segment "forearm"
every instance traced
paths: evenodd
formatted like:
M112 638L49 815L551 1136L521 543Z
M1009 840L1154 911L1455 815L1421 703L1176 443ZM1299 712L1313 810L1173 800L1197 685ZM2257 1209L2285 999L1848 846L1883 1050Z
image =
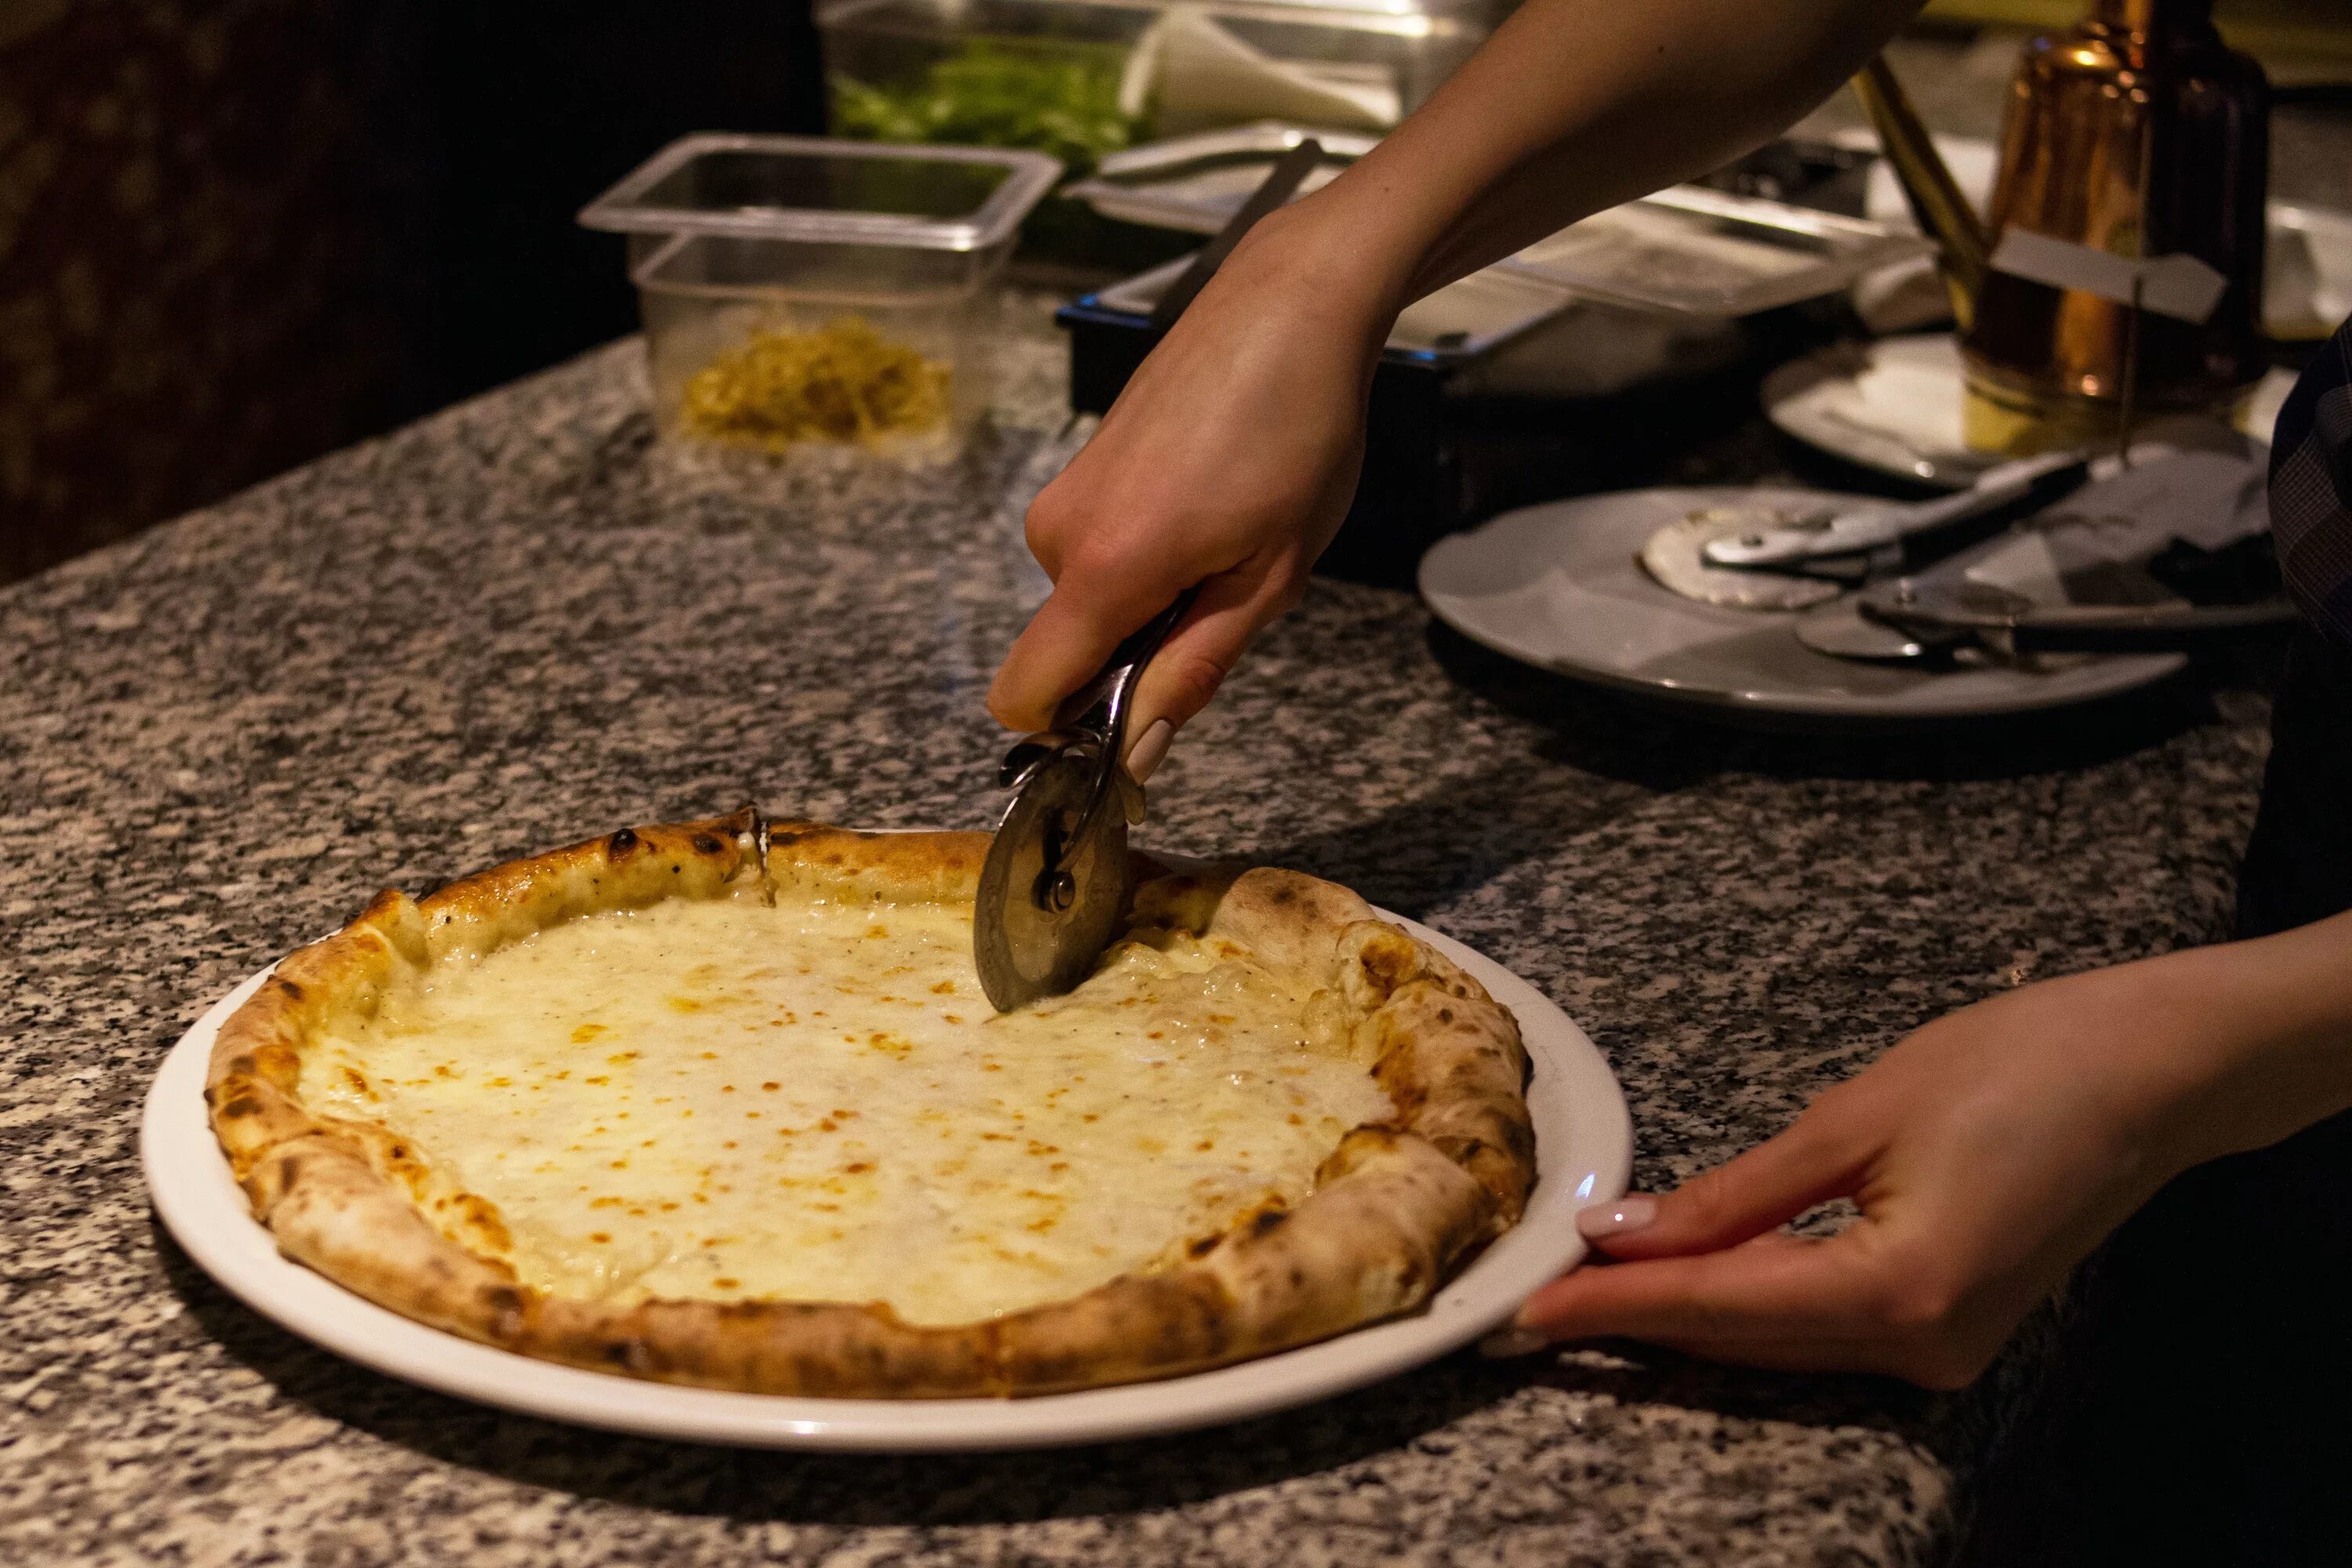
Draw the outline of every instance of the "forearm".
M2170 955L2147 964L2150 1003L2190 1026L2158 1031L2150 1061L2163 1142L2181 1167L2271 1143L2352 1106L2352 912L2276 935Z
M1919 5L1921 0L1530 0L1415 114L1335 182L1281 215L1286 244L1324 252L1332 270L1349 277L1368 309L1391 316L1411 300L1592 213L1717 166L1779 133L1865 62Z

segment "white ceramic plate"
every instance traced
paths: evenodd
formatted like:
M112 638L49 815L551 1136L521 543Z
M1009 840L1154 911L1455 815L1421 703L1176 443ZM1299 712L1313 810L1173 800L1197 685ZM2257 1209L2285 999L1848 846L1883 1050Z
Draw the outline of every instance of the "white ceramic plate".
M1418 576L1422 594L1440 619L1476 642L1538 668L1680 705L1811 721L1911 723L2033 711L2095 700L2147 686L2183 668L2183 656L2170 653L2087 658L2037 671L1996 666L1949 670L1851 661L1817 653L1796 639L1796 613L1723 608L1682 598L1659 585L1637 564L1636 554L1654 531L1699 508L1740 502L1805 511L1844 497L1801 489L1695 488L1621 492L1550 503L1507 513L1471 531L1443 540L1423 557Z
M1957 489L2001 459L1968 447L1963 438L1964 374L1958 344L1949 333L1921 333L1828 346L1778 366L1762 382L1761 397L1767 416L1777 427L1801 441L1870 468L1915 481ZM2273 368L2241 405L2233 421L2240 431L2267 444L2280 407L2295 380L2292 373Z
M268 1232L254 1220L210 1130L201 1091L218 1026L268 976L256 973L205 1014L167 1056L145 1101L142 1160L155 1209L177 1241L202 1268L248 1306L296 1333L373 1369L448 1394L525 1413L618 1431L714 1443L812 1449L910 1451L1025 1448L1101 1441L1210 1426L1314 1401L1386 1378L1459 1348L1502 1323L1528 1292L1585 1255L1571 1215L1583 1203L1622 1194L1633 1148L1627 1108L1607 1063L1582 1031L1535 987L1465 946L1412 921L1388 916L1462 964L1517 1016L1534 1068L1528 1093L1541 1173L1523 1222L1485 1251L1421 1313L1233 1367L1153 1383L1034 1398L903 1401L786 1397L677 1387L541 1362L444 1333L374 1305L279 1254Z

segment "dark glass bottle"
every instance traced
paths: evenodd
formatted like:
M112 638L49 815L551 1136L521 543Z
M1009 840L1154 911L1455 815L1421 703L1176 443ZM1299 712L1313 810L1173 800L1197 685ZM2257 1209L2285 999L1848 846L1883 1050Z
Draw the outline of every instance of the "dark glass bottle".
M2261 300L2268 159L2268 86L2259 65L2225 47L2210 21L2210 0L2095 0L2088 17L2069 30L2032 40L2011 89L1988 229L1994 243L2011 226L2132 258L2190 252L2223 273L2230 286L2210 319L2200 325L2143 311L2137 345L2128 343L2127 306L1996 272L1987 276L1963 347L1969 378L1968 429L1971 446L2014 452L2096 441L2113 435L2121 421L2126 361L2135 365L2133 405L2147 412L2222 407L2262 376Z

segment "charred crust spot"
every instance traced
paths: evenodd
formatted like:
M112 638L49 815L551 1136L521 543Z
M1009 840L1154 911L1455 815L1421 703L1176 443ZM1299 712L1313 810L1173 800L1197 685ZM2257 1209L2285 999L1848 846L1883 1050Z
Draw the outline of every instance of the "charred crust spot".
M787 830L772 830L770 840L772 847L788 846L800 843L813 836L806 829L791 829Z
M280 977L275 981L276 985L291 999L299 1001L306 995L303 989L297 982Z
M1417 951L1402 933L1388 932L1368 942L1360 954L1359 962L1366 976L1382 995L1391 994L1405 983L1416 967Z
M1278 905L1289 904L1297 900L1297 889L1288 885L1284 885L1276 889L1270 895L1270 901Z
M1216 1236L1209 1236L1197 1238L1187 1244L1186 1250L1188 1257L1198 1258L1205 1256L1215 1248L1221 1238Z
M230 1076L251 1076L256 1073L257 1065L252 1053L241 1053L226 1063L226 1073Z
M602 1355L605 1361L632 1371L641 1372L651 1363L646 1347L642 1341L633 1339L614 1342L603 1347Z
M518 1313L523 1309L524 1300L520 1290L512 1286L500 1284L484 1287L479 1294L482 1303L491 1310L499 1314Z
M634 853L641 845L641 837L632 829L624 827L611 834L606 840L607 859L617 861Z
M1454 1022L1454 1016L1453 1010L1449 1007L1441 1007L1437 1016L1440 1022L1449 1024Z
M1255 1237L1263 1237L1284 1225L1290 1217L1290 1211L1280 1208L1272 1208L1261 1212L1247 1222L1250 1235Z
M715 836L707 832L696 834L692 840L693 847L701 854L714 856L720 854L723 848L721 841Z
M250 1097L242 1095L222 1107L219 1113L224 1118L240 1118L256 1114L261 1110L258 1102Z

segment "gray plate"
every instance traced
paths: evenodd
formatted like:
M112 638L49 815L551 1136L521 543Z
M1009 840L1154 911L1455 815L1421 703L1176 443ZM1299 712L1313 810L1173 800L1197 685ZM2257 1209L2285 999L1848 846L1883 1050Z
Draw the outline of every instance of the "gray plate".
M2105 699L2150 685L2181 669L2187 661L2177 654L2096 657L2039 670L1996 666L1951 669L1839 659L1810 649L1795 635L1799 614L1724 608L1682 599L1654 582L1636 562L1637 553L1657 530L1696 509L1744 503L1809 510L1834 499L1821 491L1694 488L1624 492L1525 508L1440 542L1422 560L1420 589L1438 616L1465 637L1530 665L1661 701L1764 721L1906 725L2054 709Z

